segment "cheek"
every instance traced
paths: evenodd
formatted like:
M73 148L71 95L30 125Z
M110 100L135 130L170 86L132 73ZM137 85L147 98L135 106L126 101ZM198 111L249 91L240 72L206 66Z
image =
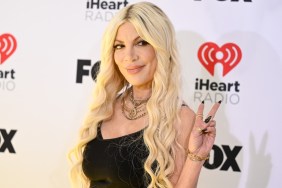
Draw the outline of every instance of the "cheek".
M124 56L122 52L119 50L117 51L115 51L114 54L114 62L115 60L116 64L120 64L123 60L124 57L122 56Z
M118 56L116 52L114 52L114 57L113 55L114 59L114 62L118 65L119 60L118 62Z
M157 59L156 54L153 48L151 47L147 52L146 57L147 55L148 60L151 62L152 66L152 67L156 67L157 63Z
M121 64L122 66L122 58L119 53L114 53L114 62L117 68L119 69L120 73L122 73L123 76L124 74Z
M150 62L151 66L150 65L152 72L155 72L157 65L157 58L154 52L150 52L152 53L148 53L147 56L149 59L149 60L151 63Z
M116 64L116 68L119 70L122 75L124 75L123 69L122 69L121 65L121 61L122 61L119 53L114 53L114 57L113 55L115 66Z

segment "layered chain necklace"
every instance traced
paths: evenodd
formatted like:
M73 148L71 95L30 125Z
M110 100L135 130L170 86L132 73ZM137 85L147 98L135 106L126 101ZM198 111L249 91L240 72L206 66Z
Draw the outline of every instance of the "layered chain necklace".
M129 120L135 120L140 118L146 115L147 113L146 108L146 104L149 99L149 98L141 100L135 100L134 97L133 93L133 89L131 87L129 94L129 99L133 107L131 108L126 105L125 97L122 98L121 102L122 112L125 117Z

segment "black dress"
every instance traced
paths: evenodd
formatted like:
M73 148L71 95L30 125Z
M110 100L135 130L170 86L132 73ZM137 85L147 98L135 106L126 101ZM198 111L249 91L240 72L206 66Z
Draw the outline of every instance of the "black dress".
M148 155L148 151L143 140L143 130L127 135L121 137L110 139L103 139L102 136L100 126L97 131L97 137L88 143L85 148L83 155L83 160L82 165L83 171L87 178L89 178L91 184L89 188L143 188L147 187L148 178L145 177L144 162Z

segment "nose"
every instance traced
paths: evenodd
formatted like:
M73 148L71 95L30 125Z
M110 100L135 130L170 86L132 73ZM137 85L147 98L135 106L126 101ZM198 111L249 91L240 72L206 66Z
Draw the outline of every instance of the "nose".
M133 62L137 60L138 58L137 52L135 48L134 47L134 46L130 47L127 47L124 52L124 61L127 62Z

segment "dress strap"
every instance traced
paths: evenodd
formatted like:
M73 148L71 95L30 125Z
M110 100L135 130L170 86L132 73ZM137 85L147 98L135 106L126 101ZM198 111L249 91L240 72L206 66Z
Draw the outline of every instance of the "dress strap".
M101 124L99 124L97 128L97 138L99 139L103 139L101 131Z

